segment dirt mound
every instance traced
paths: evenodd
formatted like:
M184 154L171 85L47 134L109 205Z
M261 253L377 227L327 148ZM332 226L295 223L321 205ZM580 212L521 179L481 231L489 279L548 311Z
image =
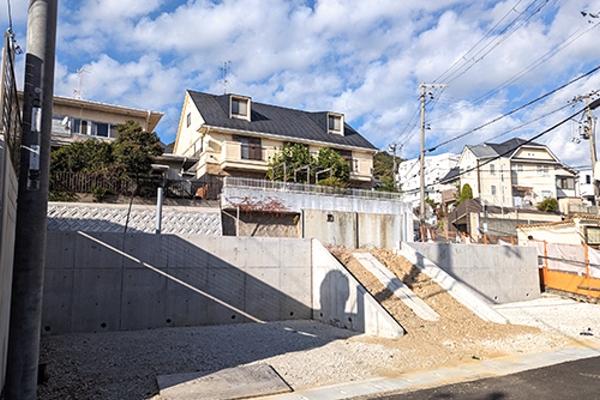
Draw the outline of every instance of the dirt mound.
M329 249L407 331L407 335L393 342L377 339L362 339L372 341L385 342L389 345L402 348L417 368L451 364L473 359L488 358L514 353L540 351L540 343L552 347L565 341L560 337L542 333L539 329L525 326L496 324L482 320L448 294L448 293L404 258L396 255L390 251L378 249L369 251L411 289L418 296L440 315L440 319L434 322L422 320L353 257L352 252L357 251L340 248Z

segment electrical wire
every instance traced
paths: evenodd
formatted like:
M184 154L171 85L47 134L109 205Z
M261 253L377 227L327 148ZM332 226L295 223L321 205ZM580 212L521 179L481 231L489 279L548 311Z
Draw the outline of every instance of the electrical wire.
M468 168L464 170L453 176L453 180L454 179L489 164L494 161L514 152L516 150L521 147L531 143L536 140L554 130L567 122L578 115L584 112L586 109L585 107L565 118L552 126L537 134L516 146L498 155L486 160L478 165L474 167ZM448 180L441 179L436 182L426 185L425 186L426 189L434 186L438 184L448 183ZM405 193L409 193L412 191L408 191Z
M427 149L426 152L431 152L436 150L441 147L460 139L461 139L490 125L516 113L542 100L584 78L591 75L600 69L600 64L587 72L567 82L560 86L555 88L532 100L508 112L494 118L478 126L451 138L443 141Z

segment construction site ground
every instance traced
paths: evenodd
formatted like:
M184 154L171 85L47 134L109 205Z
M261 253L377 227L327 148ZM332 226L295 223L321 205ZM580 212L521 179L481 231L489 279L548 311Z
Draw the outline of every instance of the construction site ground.
M579 304L573 300L547 297L529 302L498 306L499 311L517 325L502 325L483 322L405 260L390 252L379 250L372 253L441 316L435 323L421 320L374 277L351 257L351 251L333 248L334 253L407 330L407 335L395 340L368 337L312 321L292 321L261 324L236 324L217 326L160 329L140 331L58 335L43 337L41 361L47 363L48 380L40 386L40 399L112 399L116 398L159 399L156 375L201 371L208 374L233 366L260 363L270 364L294 390L379 377L399 376L406 372L431 369L443 366L456 366L502 356L544 352L575 346L599 346L596 336L580 335L580 331L600 332L600 305ZM584 313L590 326L576 326L574 312ZM557 303L551 312L547 312L545 302ZM570 329L556 329L564 324L571 324Z

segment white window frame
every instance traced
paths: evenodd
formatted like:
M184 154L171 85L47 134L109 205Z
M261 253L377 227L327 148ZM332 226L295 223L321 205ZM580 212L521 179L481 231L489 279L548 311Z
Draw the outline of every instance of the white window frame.
M230 118L236 118L245 120L250 121L251 111L251 98L242 96L231 95L229 99L229 112ZM233 101L246 102L246 115L241 114L233 113Z
M330 133L344 136L344 115L339 113L328 112L327 114L327 118L326 122L327 130ZM334 118L339 120L340 128L339 130L330 128L330 118Z

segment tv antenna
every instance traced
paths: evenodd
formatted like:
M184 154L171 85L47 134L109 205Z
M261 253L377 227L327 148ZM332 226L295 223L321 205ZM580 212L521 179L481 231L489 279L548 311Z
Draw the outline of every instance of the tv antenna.
M220 66L221 74L221 81L223 86L223 90L224 94L227 94L228 87L229 81L229 76L231 68L231 61L225 61L221 67Z
M83 66L76 71L78 81L77 88L73 90L73 94L75 98L80 99L82 99L82 92L83 74L86 73L90 73Z

